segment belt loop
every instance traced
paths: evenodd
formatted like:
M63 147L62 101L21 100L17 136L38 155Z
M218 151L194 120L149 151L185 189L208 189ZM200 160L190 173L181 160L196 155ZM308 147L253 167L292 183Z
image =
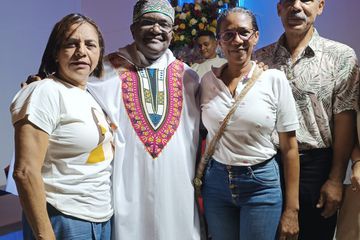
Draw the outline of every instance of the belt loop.
M208 161L208 168L211 168L213 164L213 159L211 156L210 159Z
M253 173L253 170L251 166L248 166L247 169L247 171L248 169L247 174L250 175Z

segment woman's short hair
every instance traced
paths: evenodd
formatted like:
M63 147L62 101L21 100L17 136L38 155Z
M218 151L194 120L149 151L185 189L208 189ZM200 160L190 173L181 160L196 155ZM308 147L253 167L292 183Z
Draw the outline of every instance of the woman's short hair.
M103 37L98 27L95 22L91 19L81 14L77 13L71 13L63 18L58 22L54 26L50 35L44 52L42 58L41 64L38 71L38 75L43 78L54 73L58 71L57 56L64 42L68 36L67 34L71 27L75 24L80 24L88 23L94 27L97 32L100 50L100 55L98 63L95 70L90 74L96 77L101 77L103 70L104 43Z
M245 8L239 7L236 7L232 8L226 9L220 13L217 19L217 23L216 32L217 37L219 37L221 25L224 20L229 14L234 13L243 13L248 15L251 19L252 24L255 31L259 31L258 26L256 18L253 12Z

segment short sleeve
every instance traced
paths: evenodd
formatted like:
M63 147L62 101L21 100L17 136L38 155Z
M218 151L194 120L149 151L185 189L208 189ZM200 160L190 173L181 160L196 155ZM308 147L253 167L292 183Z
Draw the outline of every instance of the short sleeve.
M51 79L47 79L37 82L33 83L18 92L14 98L10 107L10 111L12 116L12 123L14 124L22 119L26 118L32 123L50 135L54 130L59 122L60 116L60 98L59 91L56 87L56 83Z
M337 114L347 110L359 110L359 70L358 61L356 57L355 53L350 47L346 47L339 56L339 60L337 62L338 68L336 72L336 79L335 94L333 108L333 113Z
M290 85L283 72L275 70L278 77L276 82L277 86L276 88L277 90L278 105L277 112L276 128L278 132L287 132L297 130L299 127L298 119L295 102Z

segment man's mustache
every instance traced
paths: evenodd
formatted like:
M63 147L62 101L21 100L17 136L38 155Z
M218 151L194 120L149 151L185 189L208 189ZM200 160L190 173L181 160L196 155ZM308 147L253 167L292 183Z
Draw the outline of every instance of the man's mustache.
M300 12L294 12L290 13L289 17L290 19L303 20L305 21L307 18L307 17L304 13Z

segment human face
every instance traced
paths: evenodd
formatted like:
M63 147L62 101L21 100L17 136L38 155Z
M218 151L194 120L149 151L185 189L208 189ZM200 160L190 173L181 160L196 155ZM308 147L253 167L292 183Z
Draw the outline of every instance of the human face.
M199 48L200 54L206 59L211 59L216 57L216 52L217 44L216 40L208 36L200 36L197 40L197 44Z
M159 58L168 48L170 44L172 37L172 27L173 23L169 17L163 14L159 13L147 13L142 16L135 22L131 26L131 31L137 47L146 58L151 60L155 60Z
M247 14L242 12L233 12L228 14L221 23L219 33L220 37L219 44L224 54L226 59L228 60L228 64L242 65L246 65L250 61L253 50L258 41L259 37L259 32L253 29L251 17ZM226 41L221 38L222 33L235 31L236 33L233 39ZM249 37L246 38L242 37L245 35Z
M81 24L75 24L71 26L63 43L58 53L57 59L59 67L58 68L58 74L61 79L77 87L84 89L86 85L88 78L96 67L99 61L100 54L99 39L95 28L90 23L85 23Z
M312 29L317 16L321 14L323 10L324 6L324 0L280 0L277 6L277 10L280 17L286 33L293 33L297 34L302 35L306 33Z

